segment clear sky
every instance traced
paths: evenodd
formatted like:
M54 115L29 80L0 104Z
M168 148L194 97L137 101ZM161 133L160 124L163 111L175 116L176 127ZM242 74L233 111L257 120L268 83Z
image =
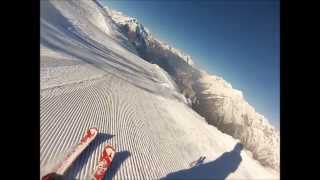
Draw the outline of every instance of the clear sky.
M273 124L279 128L280 114L280 57L279 53L280 39L279 35L280 29L279 19L280 19L279 9L280 3L276 0L196 0L165 0L159 1L153 0L149 1L143 0L102 0L104 4L129 16L137 18L144 26L148 28L155 37L177 48L190 55L198 66L210 73L223 77L227 81L231 83L233 87L242 91L246 100L260 113L266 117Z

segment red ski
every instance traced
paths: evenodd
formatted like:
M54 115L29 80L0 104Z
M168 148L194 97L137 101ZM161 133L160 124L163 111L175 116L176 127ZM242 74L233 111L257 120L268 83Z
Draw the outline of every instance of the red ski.
M103 180L105 175L107 171L110 166L113 159L116 151L115 150L111 145L107 145L105 146L100 158L94 174L94 180Z
M73 148L71 152L67 154L67 156L63 159L61 163L60 163L48 174L42 177L42 180L50 180L54 179L55 176L62 176L66 171L72 164L76 159L89 144L94 140L98 133L98 132L97 128L90 128L89 131L88 129L78 145L77 144L75 148Z

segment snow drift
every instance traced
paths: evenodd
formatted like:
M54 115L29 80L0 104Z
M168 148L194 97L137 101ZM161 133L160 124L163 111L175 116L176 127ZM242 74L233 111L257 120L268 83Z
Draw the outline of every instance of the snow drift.
M96 138L74 163L65 175L64 179L86 179L91 175L105 144L112 144L117 151L112 164L107 174L107 179L168 179L183 175L195 175L200 172L197 177L223 178L230 179L279 179L279 173L262 165L252 158L250 151L238 148L239 141L220 131L214 126L208 124L206 120L191 108L198 104L205 104L201 98L204 90L200 89L204 75L198 70L193 67L193 63L190 57L173 48L155 41L154 46L159 46L158 51L147 51L138 48L142 42L132 43L137 38L134 32L130 38L112 18L112 13L93 0L46 0L41 2L40 36L41 52L40 83L41 87L40 116L40 161L41 173L46 171L60 160L70 148L77 144L84 132L91 127L98 127L99 133ZM197 168L189 165L204 155L205 159ZM170 57L170 61L162 58L164 55ZM160 59L151 58L156 54ZM148 49L151 43L144 46ZM145 28L143 32L149 33Z

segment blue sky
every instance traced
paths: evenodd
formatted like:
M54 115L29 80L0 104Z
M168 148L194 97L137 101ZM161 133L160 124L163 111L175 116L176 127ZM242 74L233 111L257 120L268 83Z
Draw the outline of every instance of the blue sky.
M242 91L246 100L260 113L264 115L273 124L278 128L280 119L280 72L279 37L280 29L279 18L280 20L279 9L280 3L275 0L226 0L222 1L214 0L211 1L207 0L171 0L157 1L153 0L149 1L141 0L103 0L104 4L114 9L121 11L125 14L136 18L149 29L154 36L167 43L191 55L195 63L200 67L208 72L222 77L227 81L231 83L233 87Z

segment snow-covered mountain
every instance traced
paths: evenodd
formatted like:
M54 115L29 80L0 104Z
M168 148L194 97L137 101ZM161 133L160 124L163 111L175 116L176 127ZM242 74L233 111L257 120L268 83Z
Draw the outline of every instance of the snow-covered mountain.
M277 137L268 122L246 103L241 94L220 78L197 69L191 57L152 37L149 31L136 20L106 8L94 0L46 0L40 2L41 7L40 32L41 72L40 137L40 162L42 175L49 172L73 146L77 144L83 133L90 127L97 127L99 131L98 136L73 164L64 176L68 179L88 179L92 174L103 148L107 143L113 145L117 152L107 175L106 179L168 179L178 177L185 179L189 177L228 179L279 179L279 172L269 168L276 157L274 152L278 151L277 141L272 141ZM193 166L198 159L199 166ZM244 144L245 148L240 145L240 141Z
M188 98L189 102L196 111L201 115L205 117L209 124L212 124L222 131L240 140L244 143L245 147L252 151L255 158L263 164L279 170L280 148L279 150L280 143L279 134L275 128L271 125L265 117L255 111L253 107L249 105L243 96L241 91L232 88L231 84L227 82L220 77L214 76L196 68L191 56L187 55L181 51L169 46L153 37L147 28L142 25L136 18L129 17L116 10L113 10L106 8L114 21L122 30L137 49L141 57L148 61L159 65L169 73L179 86L180 91Z

